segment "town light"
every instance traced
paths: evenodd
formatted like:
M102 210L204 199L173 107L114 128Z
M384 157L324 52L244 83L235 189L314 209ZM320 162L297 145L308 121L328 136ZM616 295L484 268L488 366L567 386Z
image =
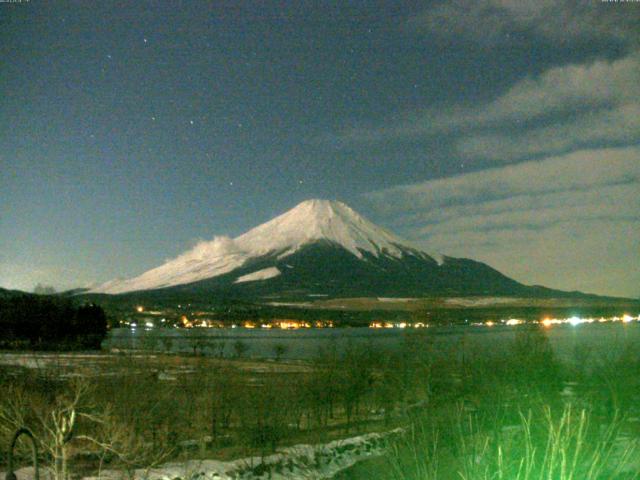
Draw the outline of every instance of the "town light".
M580 318L575 316L568 318L568 322L573 326L579 325L579 324L583 323L583 320Z

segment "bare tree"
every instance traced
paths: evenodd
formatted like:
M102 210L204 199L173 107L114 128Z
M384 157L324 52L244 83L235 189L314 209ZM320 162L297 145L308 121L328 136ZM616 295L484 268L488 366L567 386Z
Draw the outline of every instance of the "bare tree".
M145 443L143 438L135 434L128 425L116 419L107 406L99 409L92 406L89 382L85 379L75 379L54 392L52 400L21 386L13 386L0 403L0 429L4 433L14 431L23 426L28 425L32 426L35 439L46 459L50 459L49 469L54 480L69 480L71 454L78 446L100 458L100 468L105 458L115 457L129 470L142 464L152 466L167 458L168 450L153 450Z

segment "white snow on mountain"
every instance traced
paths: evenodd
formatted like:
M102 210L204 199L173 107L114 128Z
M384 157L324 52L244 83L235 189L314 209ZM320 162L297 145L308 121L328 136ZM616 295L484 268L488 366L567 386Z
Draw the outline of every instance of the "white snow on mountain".
M113 294L139 290L153 289L190 283L228 273L245 264L248 260L270 254L283 258L295 252L305 245L321 240L338 244L359 258L363 258L363 251L378 256L383 254L398 258L405 254L429 257L441 263L442 257L427 254L412 246L406 241L365 219L341 201L309 200L301 203L289 211L257 227L234 239L227 237L217 237L208 242L201 242L192 249L158 267L130 279L109 281L89 291L95 293L108 293ZM273 278L274 270L267 269L272 277L252 278L244 281ZM245 278L258 272L238 278Z
M271 279L281 274L280 270L276 267L269 267L252 273L241 276L236 279L234 283L240 283L253 281Z
M189 283L227 273L243 265L250 257L247 253L240 250L235 244L233 239L226 237L216 237L211 241L198 243L195 247L158 267L150 270L134 278L123 280L113 280L95 288L89 292L115 294L124 292L159 288Z
M404 245L405 241L365 219L341 201L309 200L300 204L288 212L236 238L236 243L244 249L259 255L271 252L281 252L279 256L283 257L298 250L302 245L318 240L326 240L334 242L342 246L361 259L363 249L377 256L385 248L390 255L401 257L401 251L397 245Z

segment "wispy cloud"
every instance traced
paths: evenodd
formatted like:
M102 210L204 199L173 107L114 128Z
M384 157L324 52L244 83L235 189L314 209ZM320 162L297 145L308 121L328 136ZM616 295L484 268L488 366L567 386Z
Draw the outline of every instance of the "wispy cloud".
M546 120L526 128L507 131L498 128L493 132L471 132L456 143L456 151L464 157L507 160L547 153L558 153L595 144L602 145L631 144L640 141L640 55L634 54L620 60L612 62L596 62L590 65L568 66L552 69L536 79L527 79L517 84L503 95L477 112L478 126L486 125L491 121L525 122L546 117Z
M545 155L566 153L580 149L610 147L637 144L640 140L640 18L638 5L622 3L531 0L454 0L441 3L408 20L405 26L415 33L424 32L453 39L462 38L494 47L528 38L534 42L546 41L555 46L571 47L575 43L616 42L623 46L624 56L615 60L600 60L556 66L538 74L524 77L489 101L470 105L453 104L425 107L399 113L378 124L351 125L337 134L337 145L347 146L406 141L437 142L440 149L444 144L454 156L465 162L476 160L500 162L513 162Z
M391 188L370 193L367 197L380 219L428 250L483 260L526 283L538 283L565 289L579 289L601 293L623 292L637 297L640 278L640 238L637 233L640 228L640 147L584 151L442 179Z
M553 68L536 77L525 78L488 103L471 107L454 106L406 113L402 119L379 126L358 127L342 132L341 141L349 143L371 143L410 138L428 137L443 134L458 134L453 149L463 158L482 158L494 160L510 160L548 153L559 153L595 144L608 145L630 144L640 139L640 54L632 54L615 61L596 61L588 64L564 66Z
M570 42L594 40L614 40L624 44L638 45L640 22L634 4L562 0L478 0L470 2L465 0L448 0L408 20L406 26L410 29L448 37L453 36L490 46L516 41L519 35L532 35L563 44Z

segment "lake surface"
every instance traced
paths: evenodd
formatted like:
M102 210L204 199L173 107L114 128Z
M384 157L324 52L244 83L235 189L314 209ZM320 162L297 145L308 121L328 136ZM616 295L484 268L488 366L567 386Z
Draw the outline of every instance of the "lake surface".
M382 353L389 351L400 351L407 342L446 354L451 351L488 354L502 353L509 348L516 336L532 329L541 330L560 359L570 362L579 362L587 358L604 360L616 356L629 347L640 347L640 323L636 321L628 323L617 322L574 325L555 325L547 328L535 325L504 326L457 326L408 329L335 328L294 330L229 328L219 329L156 329L152 330L120 328L111 330L103 345L107 349L124 349L181 352L230 357L237 355L258 358L312 359L322 351L344 352L353 347L370 349Z

